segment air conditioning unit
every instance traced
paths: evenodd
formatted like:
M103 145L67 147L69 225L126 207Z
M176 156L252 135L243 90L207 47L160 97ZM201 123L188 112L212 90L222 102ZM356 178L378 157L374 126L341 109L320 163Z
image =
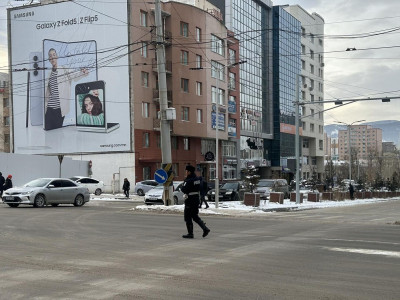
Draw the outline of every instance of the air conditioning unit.
M323 63L321 63L321 67L324 67L326 65Z

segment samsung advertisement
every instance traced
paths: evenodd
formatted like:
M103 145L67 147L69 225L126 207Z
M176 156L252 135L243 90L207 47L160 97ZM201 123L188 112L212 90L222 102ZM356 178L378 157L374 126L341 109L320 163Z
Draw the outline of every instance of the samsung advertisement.
M86 1L81 4L72 1L10 10L10 38L13 106L14 144L14 152L22 154L51 154L130 151L130 122L127 3L123 1L111 2Z

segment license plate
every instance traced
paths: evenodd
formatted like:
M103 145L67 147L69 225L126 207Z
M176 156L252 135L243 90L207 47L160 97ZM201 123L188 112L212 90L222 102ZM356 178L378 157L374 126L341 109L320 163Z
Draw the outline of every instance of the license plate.
M4 197L6 201L10 201L14 200L14 197L10 196L5 196L7 197Z

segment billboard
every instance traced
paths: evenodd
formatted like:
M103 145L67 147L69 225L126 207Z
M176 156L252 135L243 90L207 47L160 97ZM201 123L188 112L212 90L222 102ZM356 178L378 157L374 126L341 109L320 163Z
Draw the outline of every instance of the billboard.
M58 154L121 151L131 151L129 84L127 1L111 2L86 1L82 4L69 1L45 5L26 6L9 10L10 32L10 53L12 77L13 121L14 152L24 154Z

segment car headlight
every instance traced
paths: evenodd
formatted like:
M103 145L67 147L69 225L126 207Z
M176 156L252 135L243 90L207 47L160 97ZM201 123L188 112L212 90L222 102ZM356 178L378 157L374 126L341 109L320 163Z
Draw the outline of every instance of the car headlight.
M232 193L232 191L228 191L224 194L229 195L233 194Z
M24 191L26 192L21 192L21 195L24 196L30 195L32 192L33 191Z
M211 192L212 195L215 195L215 192Z

